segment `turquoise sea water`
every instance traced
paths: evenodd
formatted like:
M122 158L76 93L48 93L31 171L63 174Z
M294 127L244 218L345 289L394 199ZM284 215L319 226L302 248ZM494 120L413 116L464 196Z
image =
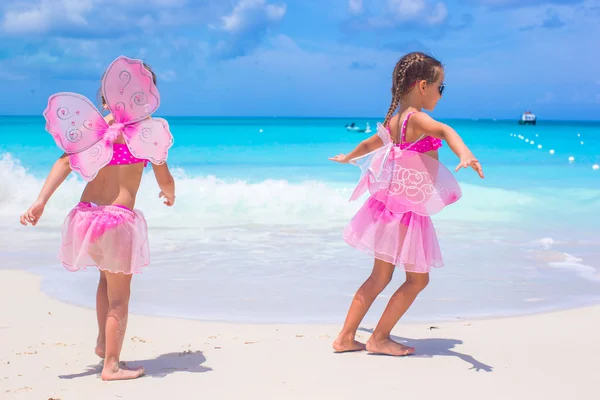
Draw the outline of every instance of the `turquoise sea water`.
M349 122L376 127L377 119L205 118L168 118L176 141L168 160L177 177L177 205L171 209L162 206L157 197L158 190L151 176L144 177L137 206L145 212L150 228L152 264L134 283L133 310L142 313L237 321L331 322L342 321L353 293L369 273L373 260L346 245L340 236L344 226L362 202L347 202L360 174L356 167L332 163L326 158L352 149L366 134L346 131L344 127ZM537 126L518 126L515 121L469 120L447 120L460 134L484 166L486 177L483 181L470 169L456 173L464 193L462 200L433 217L447 265L432 272L431 283L406 316L413 321L527 313L600 302L600 212L600 171L592 168L600 162L600 122L539 122ZM58 191L49 204L43 220L35 229L19 227L17 218L35 198L51 165L61 153L45 130L43 117L0 117L0 258L45 275L44 289L57 298L92 307L96 273L67 273L55 260L62 220L78 199L84 183L73 175ZM401 270L368 318L375 319L390 294L402 281ZM439 157L452 170L458 161L446 145Z

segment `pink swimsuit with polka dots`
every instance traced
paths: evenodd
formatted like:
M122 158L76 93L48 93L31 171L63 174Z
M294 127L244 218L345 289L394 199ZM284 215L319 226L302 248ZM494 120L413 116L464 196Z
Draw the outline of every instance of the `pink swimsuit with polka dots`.
M436 138L429 136L422 137L418 139L414 142L406 142L406 133L408 121L410 117L415 112L410 112L406 117L402 125L401 132L401 138L400 143L395 144L402 149L410 148L410 150L421 153L438 150L442 145L442 139ZM389 125L388 127L388 133L389 131Z
M144 159L137 158L132 155L126 143L113 143L113 156L111 160L108 165L123 165L134 164L143 162L146 168L148 161Z

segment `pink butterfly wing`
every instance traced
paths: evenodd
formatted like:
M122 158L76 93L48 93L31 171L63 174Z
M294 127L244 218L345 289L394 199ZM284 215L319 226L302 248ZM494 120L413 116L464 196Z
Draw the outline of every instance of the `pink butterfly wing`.
M390 211L399 213L408 212L413 212L420 215L429 216L437 213L447 206L459 200L462 195L460 186L450 171L442 164L433 158L425 154L407 150L397 150L392 155L385 168L384 182L370 182L370 192L379 200L383 202Z
M385 144L387 145L360 157L351 160L350 163L361 168L361 178L358 184L350 198L349 201L354 201L364 194L368 189L372 191L374 187L372 183L379 181L388 179L385 176L386 171L385 166L386 159L391 150L389 144Z
M89 148L99 141L103 136L108 126L103 117L89 100L85 97L75 93L63 92L52 95L48 101L48 105L43 114L46 120L46 129L53 137L57 145L67 153L71 154L80 152Z
M173 138L167 121L161 118L150 118L132 125L125 126L124 137L132 154L137 158L146 159L157 165L164 163L167 159L168 151L173 144Z
M126 124L131 124L145 119L155 112L160 103L160 97L157 89L153 82L152 74L145 68L142 61L130 59L120 55L108 68L102 81L102 93L107 104L116 122Z
M95 178L101 168L107 165L111 160L113 156L113 144L105 140L101 140L84 151L69 156L71 168L80 173L84 180L91 181Z

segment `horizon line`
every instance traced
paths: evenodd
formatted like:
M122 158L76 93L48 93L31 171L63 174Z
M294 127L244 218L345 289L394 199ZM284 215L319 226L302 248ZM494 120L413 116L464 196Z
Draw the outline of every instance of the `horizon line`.
M157 117L168 118L226 118L237 119L252 118L275 119L334 119L357 120L364 119L375 120L379 119L383 120L383 118L379 116L356 116L352 117L348 116L266 116L262 115L250 116L235 116L213 115L157 115ZM505 118L483 117L440 117L439 120L459 120L482 121L513 121L518 122L519 118ZM538 122L548 121L549 122L600 122L600 120L588 119L587 120L581 119L570 120L560 119L538 119ZM4 114L0 113L0 117L43 117L43 114Z

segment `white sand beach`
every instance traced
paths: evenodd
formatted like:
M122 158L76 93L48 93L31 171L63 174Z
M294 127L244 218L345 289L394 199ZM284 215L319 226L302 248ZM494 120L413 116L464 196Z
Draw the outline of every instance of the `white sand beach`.
M40 291L40 277L20 270L2 270L0 274L0 399L7 399L249 399L354 399L377 398L432 399L598 399L599 390L594 382L598 374L600 306L526 317L454 322L431 325L397 325L395 332L397 339L417 348L417 354L403 359L363 353L333 354L331 345L340 325L243 325L131 315L122 357L130 366L143 365L147 375L135 381L103 382L98 376L102 365L93 351L97 332L95 311L58 302ZM361 337L366 339L372 326L363 326Z

